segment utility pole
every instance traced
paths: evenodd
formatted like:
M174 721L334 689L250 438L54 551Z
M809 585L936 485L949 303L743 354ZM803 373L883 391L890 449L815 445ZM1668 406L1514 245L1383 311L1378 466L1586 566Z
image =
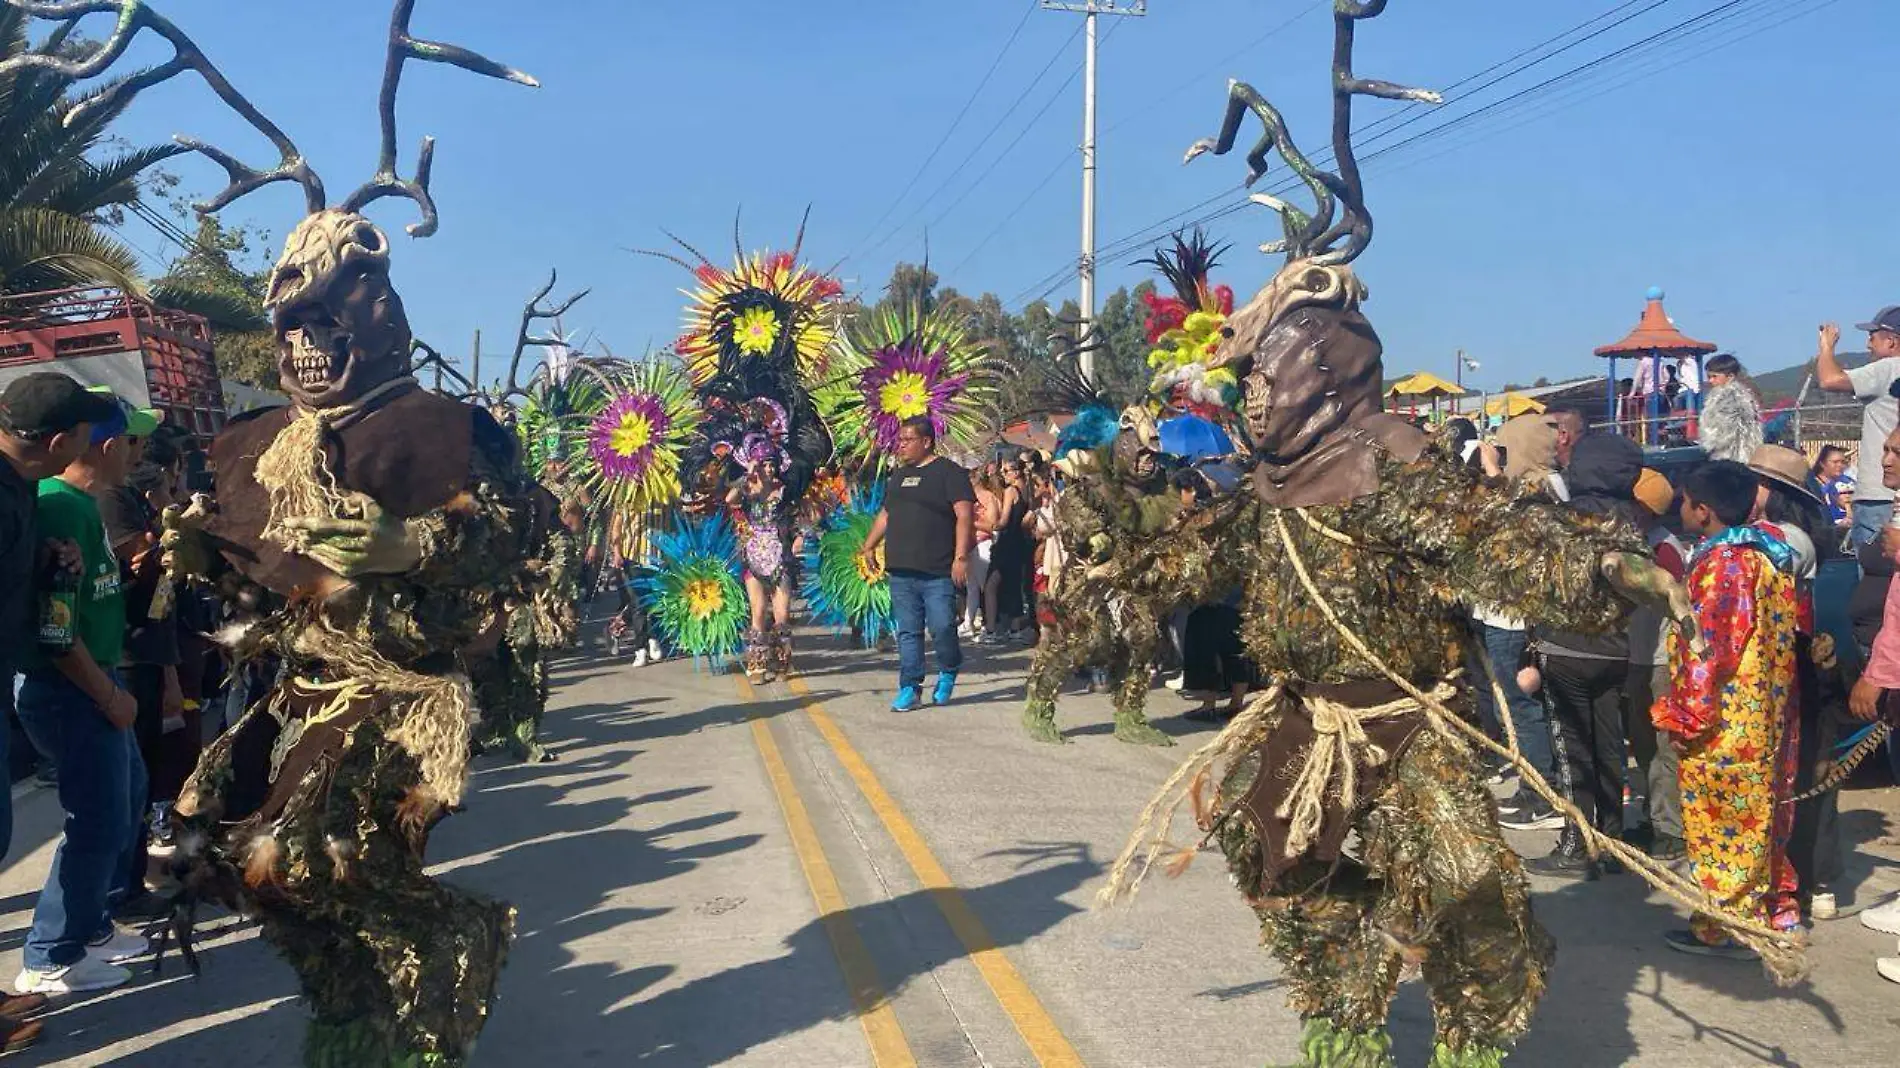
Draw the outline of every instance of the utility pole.
M479 395L481 391L481 331L478 327L474 332L471 360L471 381L473 390Z
M1080 320L1076 339L1083 346L1080 368L1083 379L1092 383L1094 379L1094 354L1088 347L1093 331L1095 312L1096 241L1095 230L1096 125L1098 15L1145 16L1147 0L1041 0L1041 8L1083 14L1085 18L1084 119L1082 151L1083 169L1082 209L1082 248L1079 263L1080 285Z

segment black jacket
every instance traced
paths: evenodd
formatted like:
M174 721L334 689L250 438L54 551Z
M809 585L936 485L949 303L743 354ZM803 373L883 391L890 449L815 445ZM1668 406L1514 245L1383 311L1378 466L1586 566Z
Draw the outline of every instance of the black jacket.
M1615 515L1633 524L1638 506L1634 500L1634 490L1643 466L1643 450L1630 439L1614 434L1588 434L1577 442L1562 475L1570 495L1569 508L1592 515ZM1607 659L1627 659L1629 652L1628 630L1620 627L1610 634L1588 635L1548 626L1535 628L1534 638L1546 654L1559 656L1574 652Z

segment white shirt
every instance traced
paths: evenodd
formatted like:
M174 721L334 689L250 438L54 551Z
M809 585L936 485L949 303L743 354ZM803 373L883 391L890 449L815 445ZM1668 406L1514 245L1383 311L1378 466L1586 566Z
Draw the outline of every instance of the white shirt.
M1693 358L1683 357L1677 363L1678 381L1684 389L1692 393L1698 393L1700 389L1699 371L1697 363Z
M1863 366L1847 369L1846 373L1853 387L1856 398L1865 402L1858 462L1875 471L1886 439L1900 422L1900 402L1889 394L1889 389L1900 375L1900 356L1874 360ZM1859 502L1890 502L1895 492L1885 487L1877 477L1860 481L1855 498Z

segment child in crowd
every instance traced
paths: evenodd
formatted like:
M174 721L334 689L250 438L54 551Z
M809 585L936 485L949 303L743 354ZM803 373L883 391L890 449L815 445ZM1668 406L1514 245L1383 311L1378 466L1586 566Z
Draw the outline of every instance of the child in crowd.
M1758 478L1746 465L1730 461L1713 461L1690 471L1684 478L1681 517L1686 534L1700 539L1690 563L1687 585L1699 626L1699 643L1671 638L1671 690L1651 710L1654 725L1667 732L1680 757L1683 825L1693 876L1725 910L1771 922L1770 901L1776 890L1778 851L1773 835L1781 743L1795 691L1796 596L1793 549L1749 520L1756 507ZM1728 938L1714 920L1697 915L1688 930L1668 933L1667 944L1679 951L1738 959L1752 958L1753 952Z

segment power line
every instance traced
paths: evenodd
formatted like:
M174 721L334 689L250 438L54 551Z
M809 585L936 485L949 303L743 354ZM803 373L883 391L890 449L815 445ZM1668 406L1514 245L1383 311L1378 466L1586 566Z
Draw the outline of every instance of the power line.
M1073 149L1062 155L1048 171L1000 221L954 266L947 271L947 275L954 276L1011 222L1015 219L1018 214L1058 176L1077 154L1079 150Z
M1039 0L1030 0L1028 6L981 79L966 99L949 126L937 141L935 146L876 221L868 227L863 240L875 233L910 193L959 128L974 104L991 80L1032 16L1039 9Z
M1516 75L1563 54L1661 6L1671 0L1627 0L1621 4L1559 34L1539 42L1452 84L1446 91L1452 92L1593 26L1638 4L1647 4L1641 10L1629 13L1557 49L1518 65L1508 71L1454 97L1452 103L1462 102ZM1444 108L1414 105L1382 117L1361 130L1356 148L1369 147L1393 135L1396 131L1443 113ZM1110 256L1124 256L1155 239L1152 226L1114 244ZM1336 162L1329 147L1314 157L1314 164L1322 169ZM1296 190L1302 184L1294 180L1273 191L1275 195ZM1368 162L1382 153L1374 153L1360 162Z
M983 183L1035 127L1038 122L1048 113L1080 75L1079 70L1072 73L1057 91L1017 134L1003 150L953 202L928 222L926 229L934 227L950 214L978 187ZM1114 23L1102 37L1100 43L1105 45L1123 23Z
M1317 4L1312 4L1229 55L1213 63L1203 64L1204 68L1221 68L1245 55L1309 16L1332 6L1332 0L1319 0ZM1188 79L1166 93L1153 98L1104 131L1102 136L1106 137L1135 119L1143 116L1157 107L1204 83L1204 76L1197 75Z
M956 180L1003 126L1018 110L1061 60L1069 45L1079 37L1083 28L1079 26L1066 38L1031 82L1000 117L991 124L987 132L943 181L888 232L862 251L867 256L883 246L900 233Z
M1409 160L1385 173L1394 174L1468 148L1496 136L1516 130L1572 108L1584 102L1610 94L1653 76L1693 62L1834 5L1841 0L1822 0L1804 9L1798 9L1802 0L1797 0L1792 11L1778 0L1758 0L1758 6L1752 11L1734 13L1730 18L1738 18L1745 14L1762 16L1728 28L1746 31L1716 42L1686 58L1652 65L1633 72L1606 85L1595 86L1585 83L1569 87L1568 93L1553 100L1529 101L1532 106L1513 109L1519 121L1480 132L1476 137L1448 146L1443 150Z
M1622 61L1669 44L1679 44L1743 13L1746 5L1768 0L1728 0L1626 46L1610 51L1552 77L1380 149L1362 158L1362 165L1423 140L1445 136L1447 131L1466 126L1472 119L1520 101L1540 95L1550 89L1611 63ZM1125 256L1154 239L1150 226L1112 244L1113 251L1104 255ZM1634 5L1625 3L1563 34L1518 53L1519 59ZM1200 225L1234 213L1247 207L1251 202L1243 198L1182 225ZM1591 39L1652 9L1668 0L1651 0L1650 6L1617 20L1612 26L1597 30L1583 40ZM1512 74L1528 69L1574 47L1579 41L1513 69ZM1414 119L1389 127L1366 141L1368 145L1390 136L1398 129L1413 124ZM1292 179L1272 191L1276 195L1292 192L1300 187L1298 179ZM1503 79L1494 79L1485 85L1461 95L1463 101ZM1481 72L1458 83L1462 85L1484 76ZM1507 60L1487 69L1493 71L1512 61ZM1042 284L1040 279L1031 292ZM1442 108L1431 113L1442 113Z

